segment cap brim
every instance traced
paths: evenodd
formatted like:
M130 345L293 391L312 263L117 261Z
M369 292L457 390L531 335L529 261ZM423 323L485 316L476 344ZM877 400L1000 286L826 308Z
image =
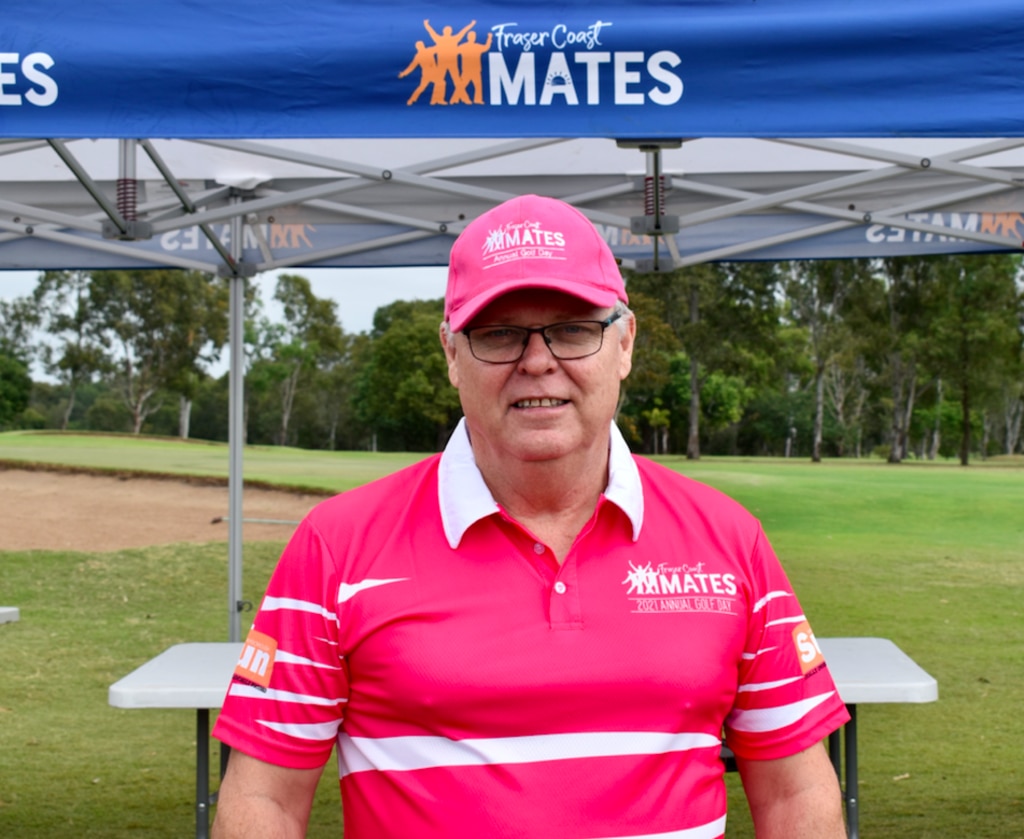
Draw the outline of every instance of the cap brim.
M526 289L539 289L559 291L578 298L597 307L611 307L617 302L618 297L614 291L596 288L588 284L574 282L561 277L555 278L532 277L515 279L489 287L483 292L469 299L449 314L449 326L454 333L460 331L485 308L500 297L511 292Z

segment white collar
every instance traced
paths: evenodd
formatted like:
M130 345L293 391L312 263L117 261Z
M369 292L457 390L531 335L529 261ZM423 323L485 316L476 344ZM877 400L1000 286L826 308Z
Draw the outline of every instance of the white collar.
M470 526L481 519L498 512L499 508L476 465L464 417L454 431L440 459L438 470L438 496L443 527L450 546L455 549ZM603 495L622 510L632 522L632 541L638 540L643 523L644 505L642 487L638 468L621 433L613 421L611 425L609 457L609 481Z

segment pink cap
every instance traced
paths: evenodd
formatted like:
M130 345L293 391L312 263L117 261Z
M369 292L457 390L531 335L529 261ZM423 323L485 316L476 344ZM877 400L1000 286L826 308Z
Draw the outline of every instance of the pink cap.
M523 288L553 289L576 296L598 307L611 307L619 300L628 302L624 282L613 254L592 223L576 208L559 200L535 195L525 195L508 200L473 220L462 232L452 247L445 300L445 317L453 331L459 332L486 306L504 294Z

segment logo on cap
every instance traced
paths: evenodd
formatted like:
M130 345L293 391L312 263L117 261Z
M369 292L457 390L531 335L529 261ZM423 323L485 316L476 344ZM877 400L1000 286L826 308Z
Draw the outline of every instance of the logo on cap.
M566 238L561 231L545 229L541 222L531 221L508 222L496 229L489 231L482 247L483 269L487 269L516 260L525 259L534 259L565 260Z

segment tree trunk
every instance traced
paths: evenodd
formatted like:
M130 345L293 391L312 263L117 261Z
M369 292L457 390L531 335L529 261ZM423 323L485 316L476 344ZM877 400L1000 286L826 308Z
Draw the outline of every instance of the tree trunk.
M1024 398L1018 398L1007 407L1006 414L1004 445L1004 452L1009 455L1013 454L1017 447L1020 438L1022 422L1024 415Z
M916 395L916 370L910 377L910 381L907 390L907 400L902 413L902 426L900 434L901 446L901 459L905 459L908 455L909 449L909 435Z
M961 399L961 430L960 463L963 467L969 465L969 455L971 434L970 431L970 390L968 381L964 381L962 386Z
M688 459L695 460L700 458L699 429L700 401L699 370L699 363L691 347L690 358L690 394L689 417L689 430L686 455ZM691 283L689 291L689 318L691 325L699 324L699 290L696 283Z
M179 398L179 438L188 440L190 427L190 416L193 402L182 394Z
M936 379L936 414L933 426L931 445L928 454L928 460L935 460L939 453L941 445L941 426L943 395L943 383L941 378Z
M287 434L292 410L297 389L298 381L301 371L301 366L295 366L283 384L281 423L279 433L279 445L284 446L287 442Z
M75 402L76 396L76 389L73 385L69 391L68 402L62 417L61 424L61 431L67 431Z
M695 460L700 458L699 429L700 401L699 378L699 364L697 360L691 357L690 362L690 388L689 419L689 430L686 455L688 459Z
M900 354L896 351L891 358L892 392L892 409L890 443L890 450L888 458L888 463L900 463L902 450L901 441L901 430L903 426L901 414L903 403L903 373Z
M812 462L821 463L821 454L823 435L824 389L824 364L819 361L815 371L815 409L812 450Z

